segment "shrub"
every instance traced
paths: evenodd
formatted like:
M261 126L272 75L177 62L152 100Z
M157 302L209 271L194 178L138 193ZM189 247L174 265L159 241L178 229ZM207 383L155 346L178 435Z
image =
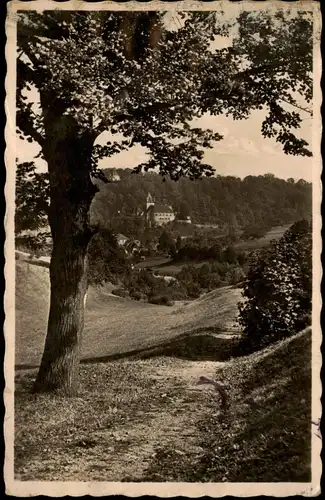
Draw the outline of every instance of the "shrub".
M245 274L242 268L238 267L233 267L226 275L226 281L231 285L235 285L238 283L242 282L245 276Z
M230 264L232 264L236 263L237 259L237 253L236 249L232 246L227 246L223 253L223 260Z
M176 287L168 291L169 296L173 298L172 299L173 301L178 300L186 300L188 297L186 289L185 289L182 287Z
M147 297L144 294L139 291L135 290L131 290L133 291L130 291L130 298L131 298L138 301L141 300L145 299Z
M20 250L24 252L29 253L31 258L34 257L38 258L42 256L51 256L52 250L52 244L50 234L51 233L46 232L32 235L18 235L15 239L15 243L16 249Z
M123 298L128 296L128 294L127 290L120 288L112 290L112 294L120 297L124 297Z
M244 230L241 236L242 240L252 240L261 238L272 228L270 227L264 223L261 225L255 224L247 226Z
M312 290L312 224L304 220L296 223L289 229L279 241L273 241L269 249L253 253L246 281L244 287L243 295L245 300L239 304L239 322L243 328L244 336L243 346L250 350L256 350L270 343L292 335L307 326L310 322Z
M221 277L219 278L224 278L230 268L228 263L224 262L221 262L215 261L212 263L211 270L212 272L217 274Z
M201 292L200 288L198 284L192 281L193 282L189 281L191 282L187 282L186 285L187 293L189 298L193 298L194 299L199 297Z
M129 271L129 265L125 253L118 245L115 234L110 230L101 228L98 231L92 239L88 248L88 254L89 270L88 275L90 284L100 284L107 282L117 283L118 279Z
M161 305L171 306L175 304L174 303L172 299L169 296L165 295L155 295L150 297L149 296L148 302L152 304Z

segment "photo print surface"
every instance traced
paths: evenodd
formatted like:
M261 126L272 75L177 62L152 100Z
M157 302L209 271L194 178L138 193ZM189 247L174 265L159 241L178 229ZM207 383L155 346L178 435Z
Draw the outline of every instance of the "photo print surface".
M117 3L59 2L42 0L38 2L8 2L6 55L8 70L6 81L6 227L5 358L6 451L5 474L7 493L18 496L107 495L203 496L317 495L321 472L320 396L321 224L320 14L317 2L183 2Z

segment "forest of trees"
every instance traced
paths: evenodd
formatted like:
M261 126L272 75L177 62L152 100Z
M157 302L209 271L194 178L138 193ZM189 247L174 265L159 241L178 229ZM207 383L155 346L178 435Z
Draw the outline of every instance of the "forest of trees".
M189 207L189 214L194 224L217 224L221 230L232 228L239 229L259 227L270 228L274 226L291 223L310 216L312 208L312 189L311 184L302 179L296 182L291 179L285 180L277 178L271 174L260 176L249 176L243 179L237 177L217 175L213 177L192 181L186 178L181 178L177 183L167 179L163 183L160 175L154 173L138 175L134 175L130 169L117 169L121 181L105 185L94 199L91 210L93 220L103 227L109 227L130 237L139 237L144 228L144 219L141 214L145 208L146 198L149 191L157 201L172 206L176 214L184 212L184 206Z

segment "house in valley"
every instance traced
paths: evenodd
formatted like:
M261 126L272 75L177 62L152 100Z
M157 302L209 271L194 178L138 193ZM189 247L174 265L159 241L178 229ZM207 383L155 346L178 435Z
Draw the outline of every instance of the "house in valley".
M178 222L183 223L192 224L191 218L189 215L187 216L183 219L178 219Z
M123 246L127 243L128 239L127 237L122 234L117 234L116 238L117 240L117 242L119 246Z
M135 254L137 252L141 249L141 243L139 240L135 239L129 239L127 243L125 244L124 248L127 253L131 255Z

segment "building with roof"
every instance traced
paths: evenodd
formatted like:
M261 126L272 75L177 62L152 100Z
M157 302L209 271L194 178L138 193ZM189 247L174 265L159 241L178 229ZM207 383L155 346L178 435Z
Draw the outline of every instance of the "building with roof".
M125 251L130 254L134 254L135 252L140 250L141 246L141 242L139 240L135 239L129 239L125 245L124 246Z
M173 210L170 206L160 203L156 203L150 193L148 193L146 204L146 218L147 222L150 226L155 225L161 226L175 220L175 215Z
M127 243L128 239L127 237L122 234L117 234L116 238L118 245L123 246Z

